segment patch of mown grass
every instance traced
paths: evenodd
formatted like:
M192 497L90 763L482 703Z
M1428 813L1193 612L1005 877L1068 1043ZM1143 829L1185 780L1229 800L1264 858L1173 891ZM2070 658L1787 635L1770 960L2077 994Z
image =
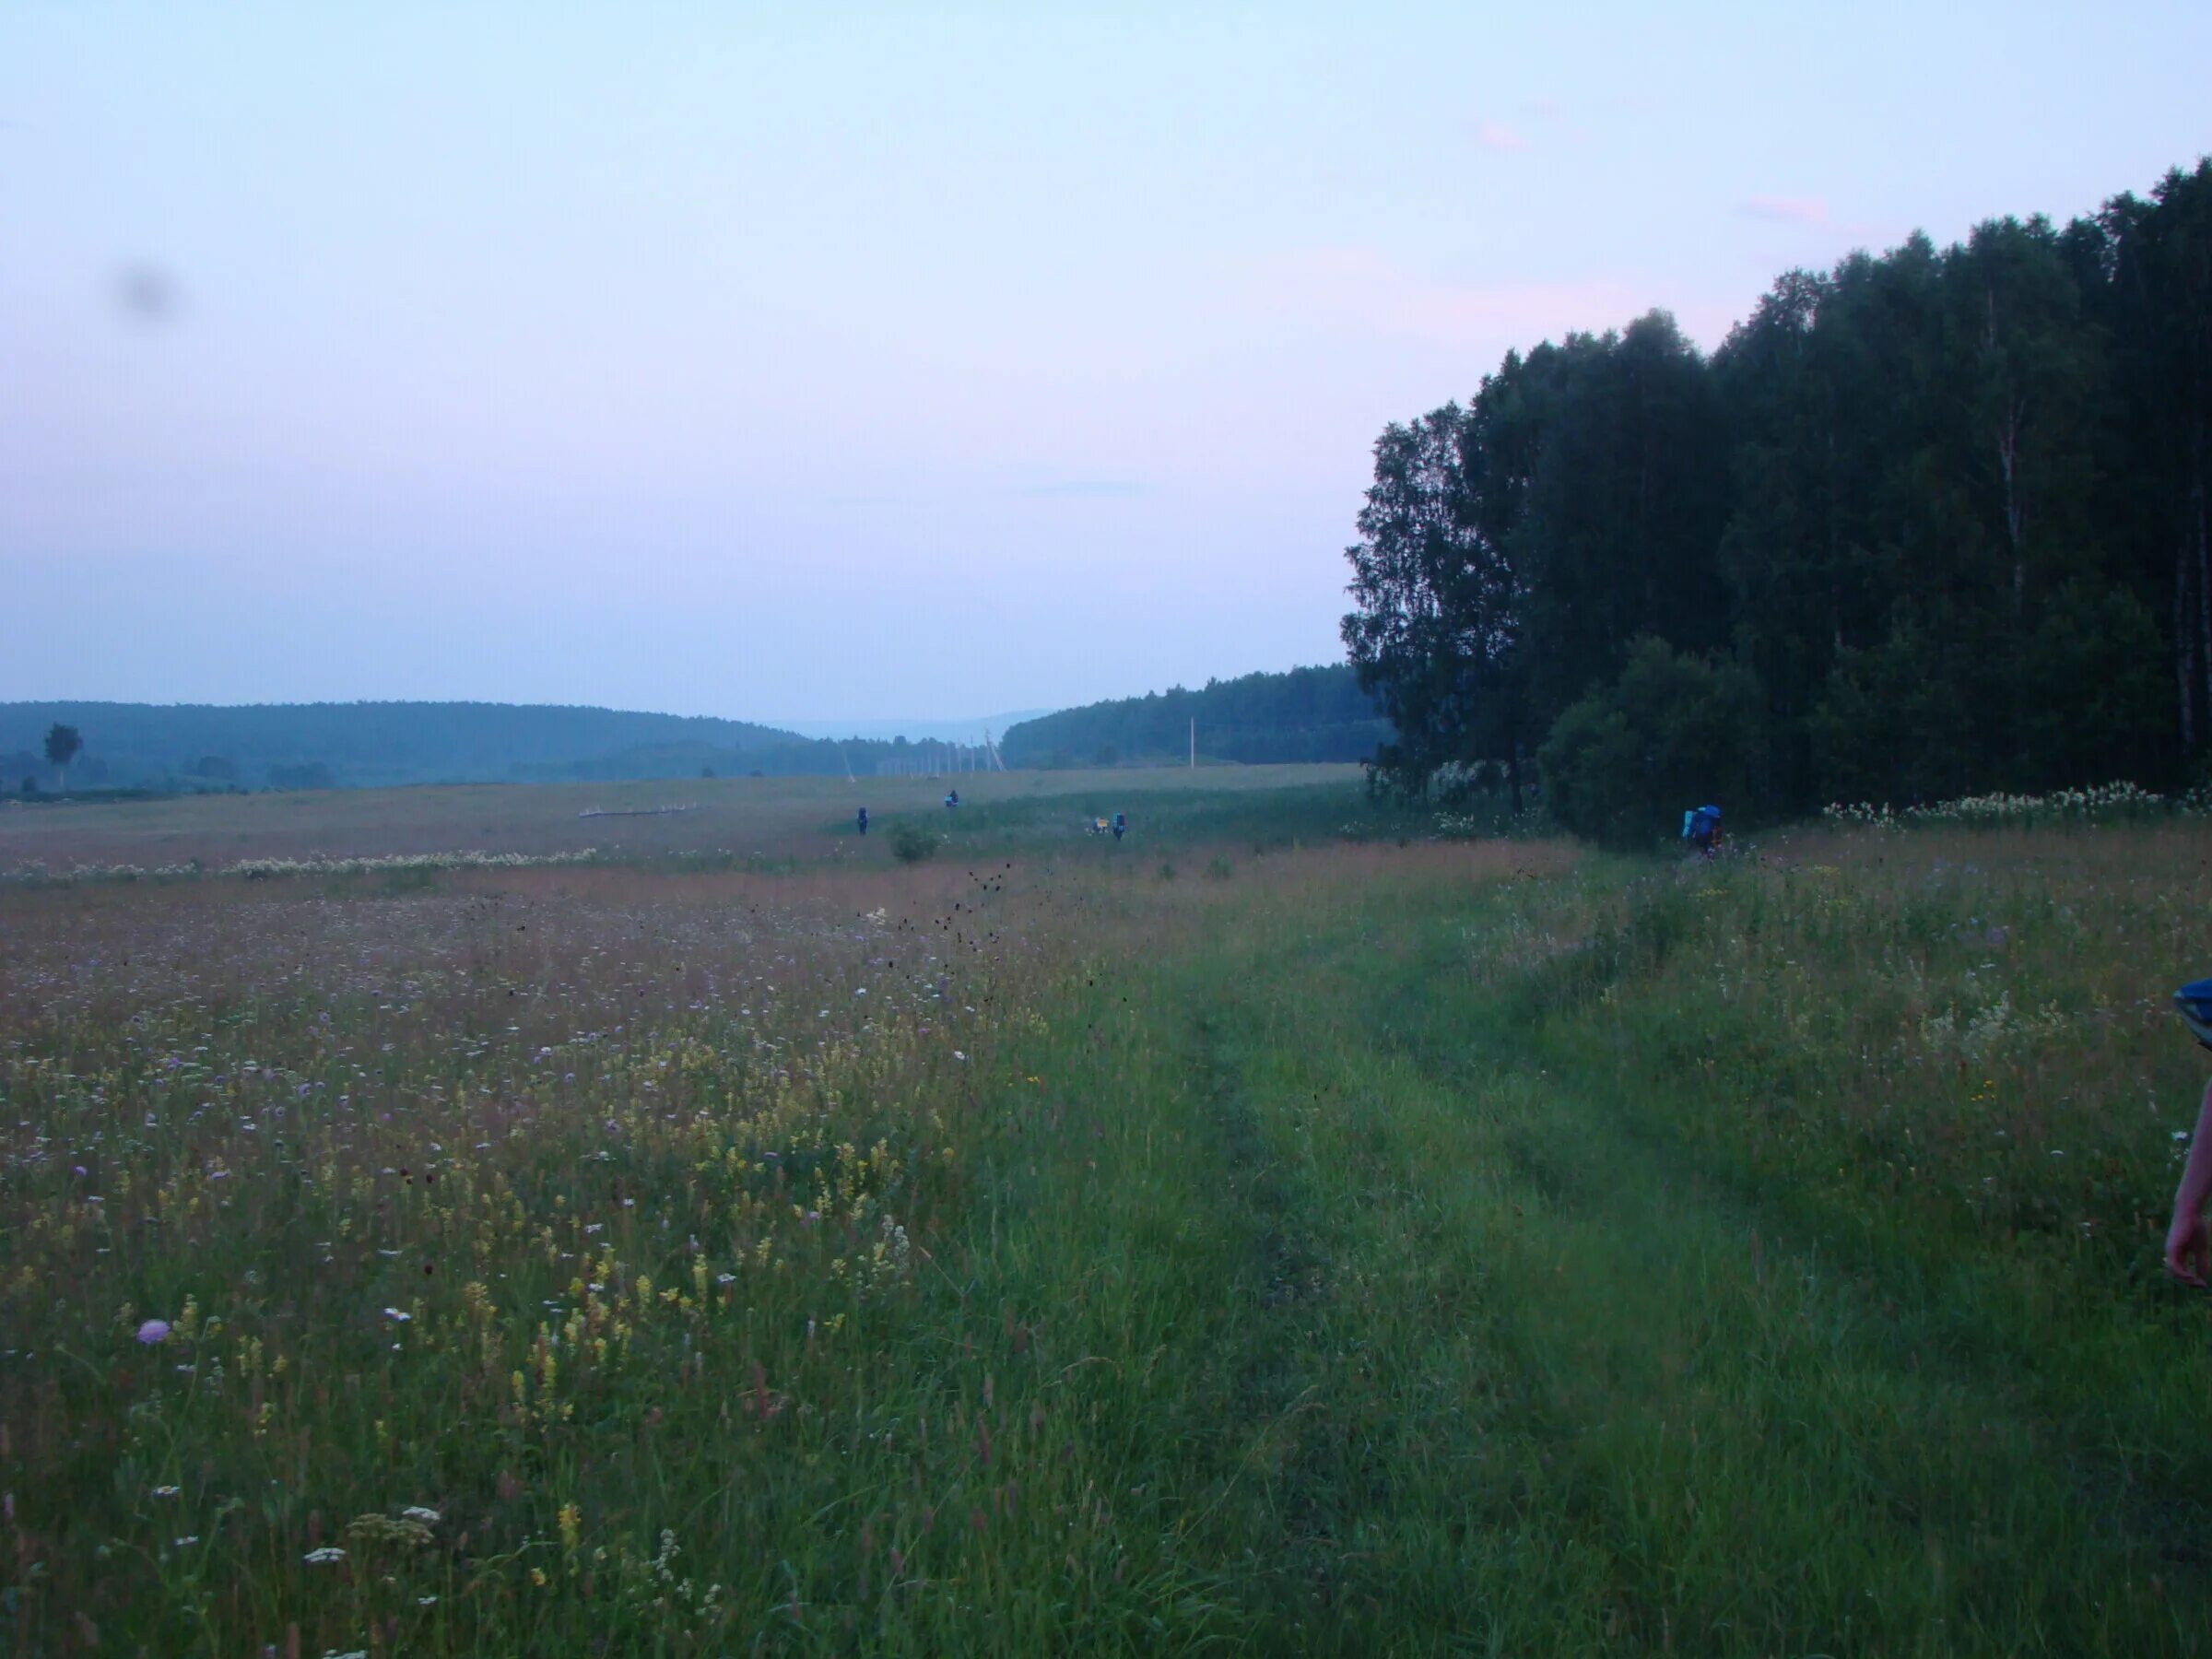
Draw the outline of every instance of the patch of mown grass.
M968 803L941 816L954 848L1096 842L1102 854L1122 850L1152 853L1209 844L1243 845L1256 853L1434 832L1436 813L1370 798L1356 782L1309 784L1265 790L1194 785L1182 789L1118 788L1115 773L1106 772L1067 781L1065 793L1046 796L1020 795ZM1090 825L1126 812L1130 833L1122 842L1091 836Z

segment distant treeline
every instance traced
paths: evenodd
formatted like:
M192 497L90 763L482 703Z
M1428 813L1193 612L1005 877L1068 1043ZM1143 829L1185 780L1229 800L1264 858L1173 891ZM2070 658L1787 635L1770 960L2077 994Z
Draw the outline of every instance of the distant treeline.
M1198 759L1252 764L1366 760L1393 735L1389 724L1347 665L1334 665L1210 681L1200 690L1179 688L1073 709L1014 725L1002 739L1001 750L1010 767L1060 767L1151 764L1188 760L1194 719Z
M2035 790L2115 779L2167 786L2205 773L2212 714L2212 161L2071 223L1994 219L1947 249L1918 235L1888 253L1785 275L1710 359L1656 312L1625 329L1509 354L1472 399L1384 430L1351 558L1356 610L1343 623L1349 657L1399 729L1382 755L1390 776L1412 787L1486 764L1518 780L1539 759L1552 810L1573 829L1636 838L1707 797L1790 812L1838 799L1908 803L1991 789Z
M508 781L586 781L716 775L869 773L879 760L924 754L929 747L899 742L811 740L774 728L735 721L577 707L453 702L374 702L227 706L75 702L0 703L0 780L12 792L28 779L47 789L60 780L41 750L47 731L56 723L76 727L85 749L69 766L68 783L76 788L290 789Z

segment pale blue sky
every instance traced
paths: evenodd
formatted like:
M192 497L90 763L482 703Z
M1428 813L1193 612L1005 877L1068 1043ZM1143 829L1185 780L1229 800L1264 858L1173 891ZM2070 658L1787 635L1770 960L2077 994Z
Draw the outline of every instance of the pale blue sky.
M401 696L584 702L773 720L969 712L1070 702L1336 657L1346 544L1381 425L1469 393L1506 347L1666 307L1710 347L1781 269L2006 212L2072 216L2212 148L2212 6L1183 6L147 5L0 3L0 695L225 701Z

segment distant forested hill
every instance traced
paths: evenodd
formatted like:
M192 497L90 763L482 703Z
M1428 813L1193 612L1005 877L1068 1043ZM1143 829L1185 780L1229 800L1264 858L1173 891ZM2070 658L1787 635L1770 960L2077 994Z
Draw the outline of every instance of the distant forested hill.
M279 787L375 786L447 782L547 781L697 776L702 771L785 773L873 772L879 759L917 752L901 743L815 741L775 728L729 720L577 707L455 702L369 702L229 706L75 702L0 702L0 781L12 792L28 776L51 788L55 775L41 755L45 734L55 722L77 727L85 746L67 780L76 787Z
M1192 721L1196 721L1196 747L1200 759L1250 763L1352 761L1370 759L1393 732L1371 698L1359 688L1351 667L1342 665L1249 675L1191 690L1181 688L1068 710L1013 726L1000 745L1009 767L1053 767L1127 764L1183 760L1189 754Z

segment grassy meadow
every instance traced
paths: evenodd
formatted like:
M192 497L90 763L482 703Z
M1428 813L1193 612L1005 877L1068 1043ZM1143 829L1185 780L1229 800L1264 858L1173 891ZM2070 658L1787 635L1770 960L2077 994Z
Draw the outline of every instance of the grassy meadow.
M961 773L943 778L735 778L547 785L441 785L402 789L187 795L144 802L39 803L0 794L0 880L124 867L147 872L194 865L216 870L251 861L330 859L466 853L542 857L594 853L615 862L670 862L759 868L835 862L865 852L851 834L856 806L869 807L877 835L904 815L968 838L1002 820L1030 842L1079 837L1084 819L1122 810L1148 825L1161 807L1183 819L1195 811L1216 819L1249 797L1323 790L1337 800L1361 774L1358 766L1318 765L1073 773L1025 772ZM951 821L940 803L949 788L962 794L963 815ZM690 808L678 816L590 816L644 813L672 806Z
M1340 771L979 777L949 826L929 781L862 788L881 825L906 810L950 835L937 857L910 865L848 832L853 785L773 781L41 807L3 820L0 912L0 1653L2188 1653L2212 1649L2212 1322L2157 1270L2158 1241L2204 1071L2167 1009L2171 985L2202 972L2212 830L2183 818L2100 829L1808 829L1714 865L1607 857L1542 841L1432 839L1430 818L1373 808ZM590 863L239 877L225 863L470 850L547 855L590 848ZM581 821L577 810L697 799L686 818ZM205 875L54 880L75 866L178 866ZM1121 845L1082 835L1083 818L1124 809L1135 827Z

